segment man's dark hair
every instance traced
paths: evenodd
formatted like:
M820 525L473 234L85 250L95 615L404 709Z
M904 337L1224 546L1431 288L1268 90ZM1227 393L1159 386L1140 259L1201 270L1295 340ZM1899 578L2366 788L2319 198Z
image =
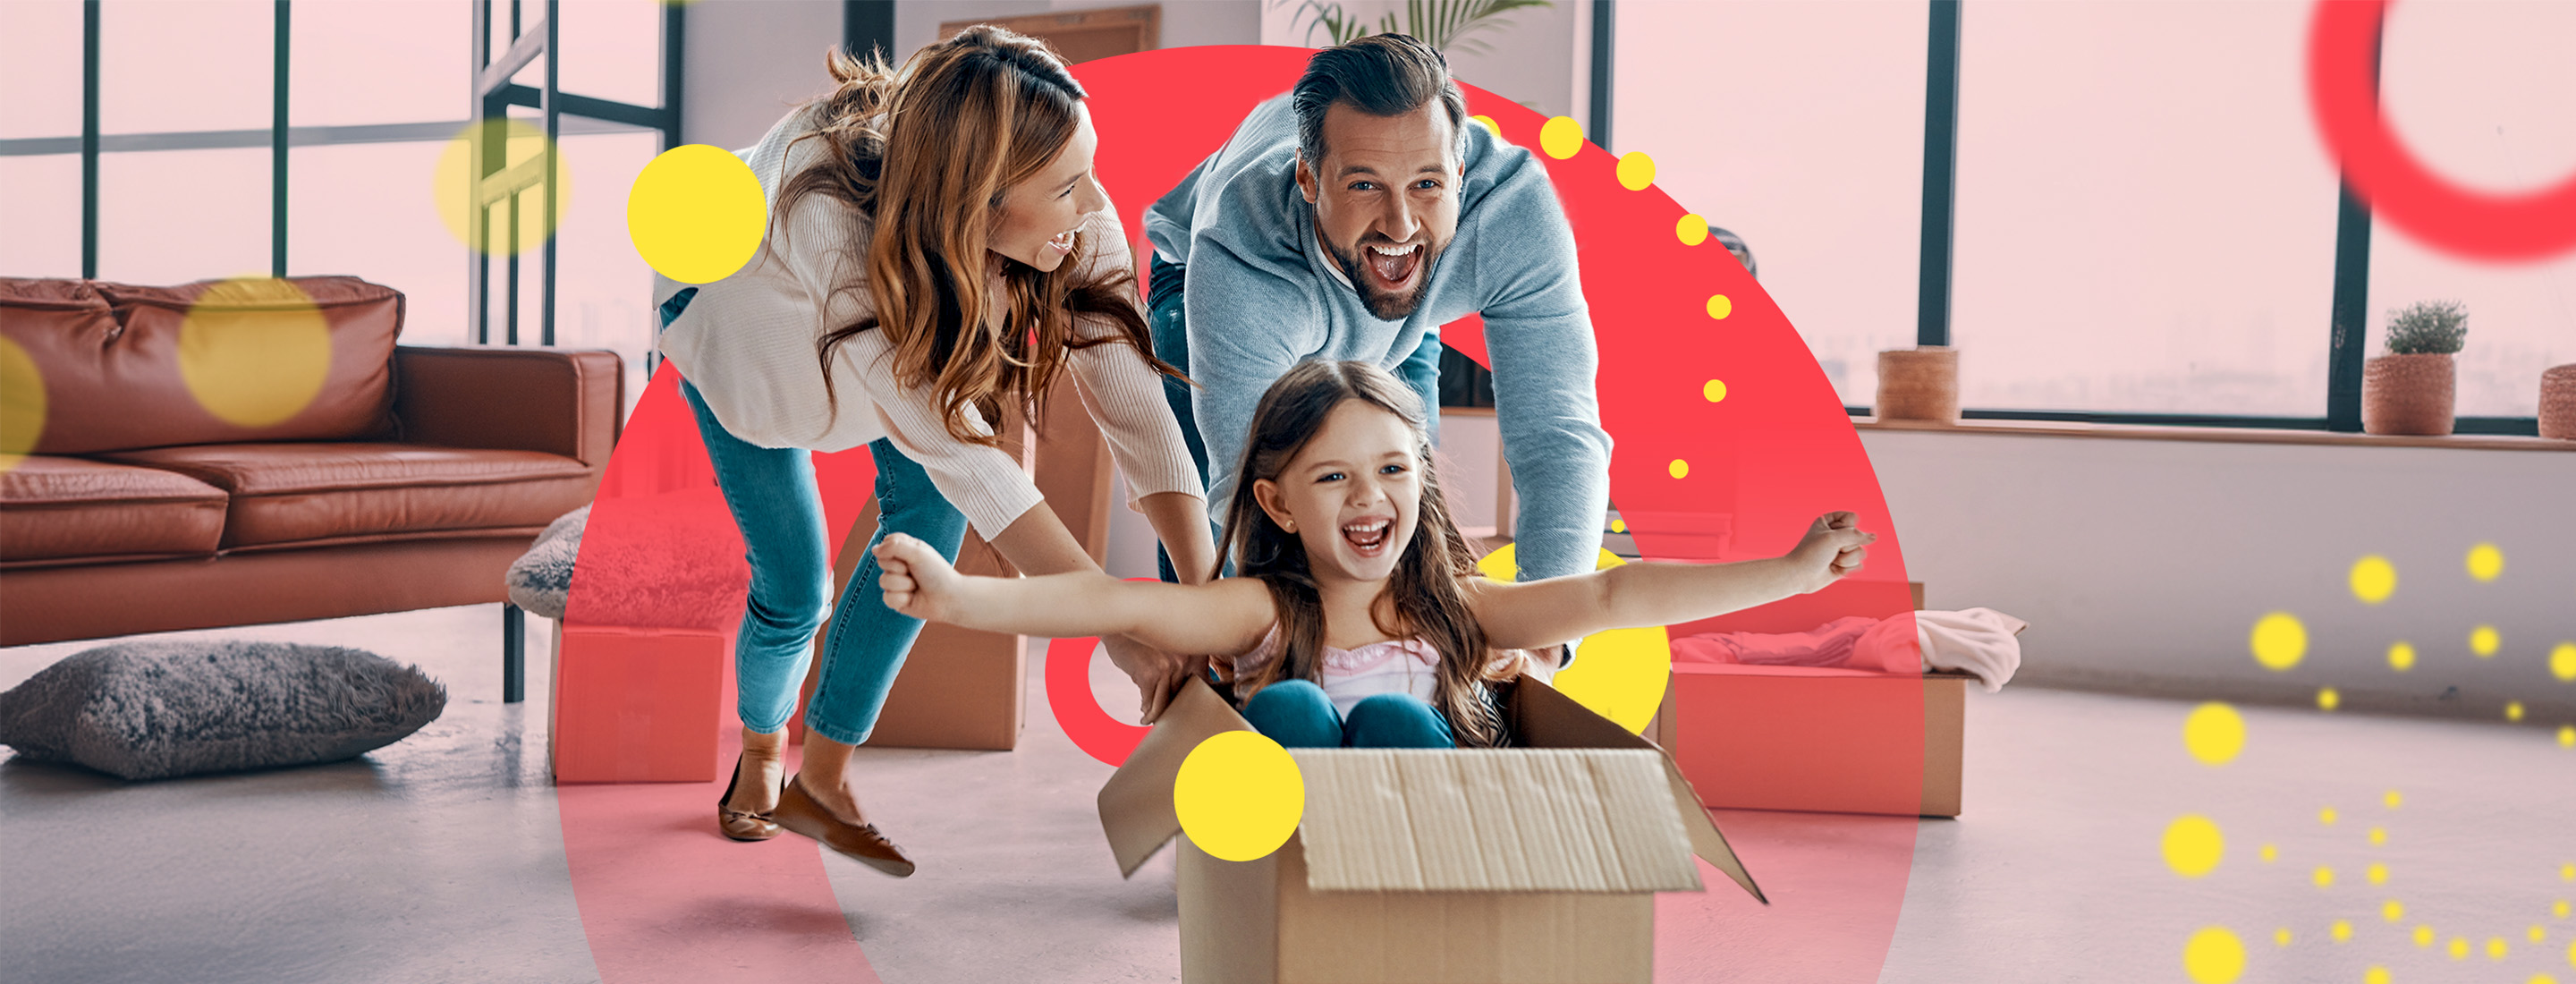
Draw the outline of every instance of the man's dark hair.
M1323 124L1327 109L1338 102L1377 117L1395 116L1416 111L1436 97L1442 101L1455 136L1463 142L1467 114L1462 92L1447 70L1445 58L1434 48L1408 35L1390 33L1365 37L1315 53L1291 93L1298 123L1298 147L1309 167L1319 167L1324 153Z

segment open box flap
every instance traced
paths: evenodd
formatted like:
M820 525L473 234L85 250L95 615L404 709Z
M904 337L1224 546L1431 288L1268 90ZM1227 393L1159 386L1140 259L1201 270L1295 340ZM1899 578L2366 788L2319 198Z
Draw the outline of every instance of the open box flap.
M1097 795L1098 809L1105 833L1124 876L1129 876L1181 830L1172 797L1174 782L1184 760L1205 739L1225 731L1255 730L1201 679L1193 678L1180 689L1167 709Z
M1510 705L1515 736L1522 745L1543 748L1632 748L1654 750L1661 759L1673 803L1695 854L1722 872L1764 905L1769 902L1708 814L1700 799L1666 751L1586 708L1547 685L1525 676L1516 681Z

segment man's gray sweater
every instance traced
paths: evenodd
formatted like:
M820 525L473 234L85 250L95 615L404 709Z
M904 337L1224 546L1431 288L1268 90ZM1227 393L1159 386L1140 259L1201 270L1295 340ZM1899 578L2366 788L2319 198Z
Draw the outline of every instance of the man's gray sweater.
M1368 360L1393 372L1445 323L1481 312L1505 454L1522 505L1516 526L1516 555L1525 580L1594 570L1606 508L1610 437L1600 428L1595 386L1597 352L1578 273L1575 241L1544 167L1530 151L1501 141L1480 124L1467 123L1458 228L1430 271L1422 303L1401 323L1377 319L1316 244L1313 211L1295 184L1296 120L1286 94L1254 108L1228 142L1146 212L1146 236L1165 261L1185 264L1184 299L1195 413L1210 462L1209 508L1221 521L1258 400L1272 383L1300 360Z

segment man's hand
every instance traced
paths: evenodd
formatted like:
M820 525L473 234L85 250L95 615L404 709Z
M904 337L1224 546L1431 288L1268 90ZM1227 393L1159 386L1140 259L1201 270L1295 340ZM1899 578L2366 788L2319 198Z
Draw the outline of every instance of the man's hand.
M1115 666L1130 676L1140 692L1140 724L1152 725L1167 708L1172 698L1191 676L1205 673L1208 663L1206 656L1180 656L1166 653L1126 636L1115 636L1102 639L1103 645Z
M1858 530L1855 513L1833 512L1818 518L1797 546L1783 558L1795 573L1800 593L1810 593L1823 588L1860 569L1866 557L1866 546L1876 540L1876 534Z
M879 584L885 606L901 614L926 621L950 621L964 611L962 596L968 580L931 546L905 533L890 533L874 549L874 556L881 568Z

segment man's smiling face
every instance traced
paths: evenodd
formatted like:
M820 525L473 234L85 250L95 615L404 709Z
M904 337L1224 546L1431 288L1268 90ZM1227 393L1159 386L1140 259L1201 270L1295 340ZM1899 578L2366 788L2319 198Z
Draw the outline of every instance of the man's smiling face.
M1299 161L1295 178L1306 200L1313 204L1320 243L1354 285L1371 314L1382 320L1400 320L1410 315L1426 291L1430 269L1455 234L1459 208L1460 165L1457 134L1438 99L1408 113L1381 118L1340 102L1328 108L1322 122L1323 150L1320 161Z

